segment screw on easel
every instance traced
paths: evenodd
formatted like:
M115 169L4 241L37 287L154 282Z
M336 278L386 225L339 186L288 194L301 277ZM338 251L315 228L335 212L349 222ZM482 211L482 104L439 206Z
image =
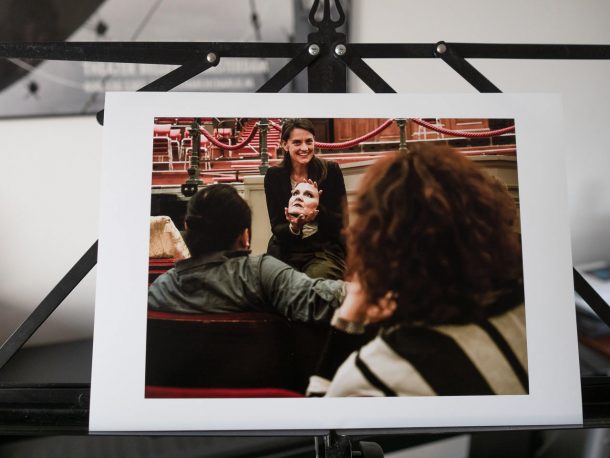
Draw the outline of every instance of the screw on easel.
M347 50L346 46L343 44L339 44L335 47L334 51L337 56L342 56L346 54Z
M315 44L311 44L308 49L309 54L313 56L317 56L320 52L320 48L319 45Z
M436 49L436 53L437 55L441 55L445 53L447 50L447 46L445 42L441 41L437 43Z

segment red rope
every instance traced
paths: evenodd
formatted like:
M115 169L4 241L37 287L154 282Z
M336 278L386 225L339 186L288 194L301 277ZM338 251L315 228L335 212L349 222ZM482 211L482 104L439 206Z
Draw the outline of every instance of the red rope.
M424 127L447 135L470 138L481 138L497 136L501 135L505 133L514 132L515 125L492 131L474 132L458 131L446 129L416 118L409 118L413 122ZM377 135L387 128L395 120L389 119L372 131L360 137L341 143L331 143L315 142L315 146L321 149L338 149L349 148L356 145ZM281 132L281 127L271 121L270 126Z
M240 143L234 145L230 145L219 141L215 138L208 132L204 129L201 131L208 140L216 146L222 149L229 150L237 150L242 148L251 142L258 129L258 125L256 125L250 133L247 138Z
M376 136L392 124L395 121L392 119L388 119L382 124L378 127L372 131L360 137L347 141L339 143L329 143L315 142L315 146L321 149L338 149L349 148L357 145L364 141Z
M270 126L276 130L280 132L281 132L282 129L281 126L272 121L269 121Z
M443 128L427 122L421 119L411 118L410 120L419 125L431 130L448 135L461 137L472 138L481 138L497 136L510 132L514 132L515 126L511 126L504 128L492 131L474 132L456 131Z
M315 147L322 149L340 149L349 148L356 145L377 135L387 128L391 124L393 123L394 119L389 119L372 131L362 136L345 142L337 143L314 142ZM270 123L273 128L281 132L281 127L274 123Z

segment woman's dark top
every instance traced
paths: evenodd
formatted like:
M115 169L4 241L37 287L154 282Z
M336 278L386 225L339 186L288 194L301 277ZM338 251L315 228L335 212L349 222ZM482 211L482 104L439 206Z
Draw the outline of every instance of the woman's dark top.
M291 194L290 170L286 167L278 166L271 167L266 173L264 183L267 205L273 236L269 244L268 253L285 260L290 253L323 249L331 249L343 256L345 252L345 243L342 233L347 205L346 191L342 173L338 164L327 160L327 177L317 186L322 192L319 205L319 213L316 219L318 226L318 232L310 237L302 239L301 235L294 235L289 229L284 210L288 204Z

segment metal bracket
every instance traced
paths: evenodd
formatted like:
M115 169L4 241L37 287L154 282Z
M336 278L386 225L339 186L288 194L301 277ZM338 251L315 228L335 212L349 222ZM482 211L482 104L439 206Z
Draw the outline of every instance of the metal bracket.
M34 333L46 320L97 263L97 259L98 241L96 241L77 262L10 337L4 342L0 348L0 368L2 368L31 337Z
M349 436L341 435L332 430L325 436L316 436L315 440L316 458L349 458L353 457L372 458L384 458L384 453L382 449L376 442L355 441L353 444Z
M315 93L335 92L342 93L347 92L346 67L336 56L334 52L336 48L345 47L346 35L335 30L345 22L345 15L341 6L340 0L334 0L339 17L336 21L331 18L330 0L325 0L322 19L316 19L316 13L319 7L319 0L315 0L309 15L309 22L319 30L308 35L308 40L310 44L309 51L319 57L308 66L308 92Z

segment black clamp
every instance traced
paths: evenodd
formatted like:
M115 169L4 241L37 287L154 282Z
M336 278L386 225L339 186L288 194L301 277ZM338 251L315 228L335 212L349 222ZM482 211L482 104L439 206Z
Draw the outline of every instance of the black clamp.
M348 436L338 434L332 430L325 436L315 436L316 458L349 458L353 457L370 458L383 458L384 454L383 450L378 444L374 442L358 441L353 444Z

